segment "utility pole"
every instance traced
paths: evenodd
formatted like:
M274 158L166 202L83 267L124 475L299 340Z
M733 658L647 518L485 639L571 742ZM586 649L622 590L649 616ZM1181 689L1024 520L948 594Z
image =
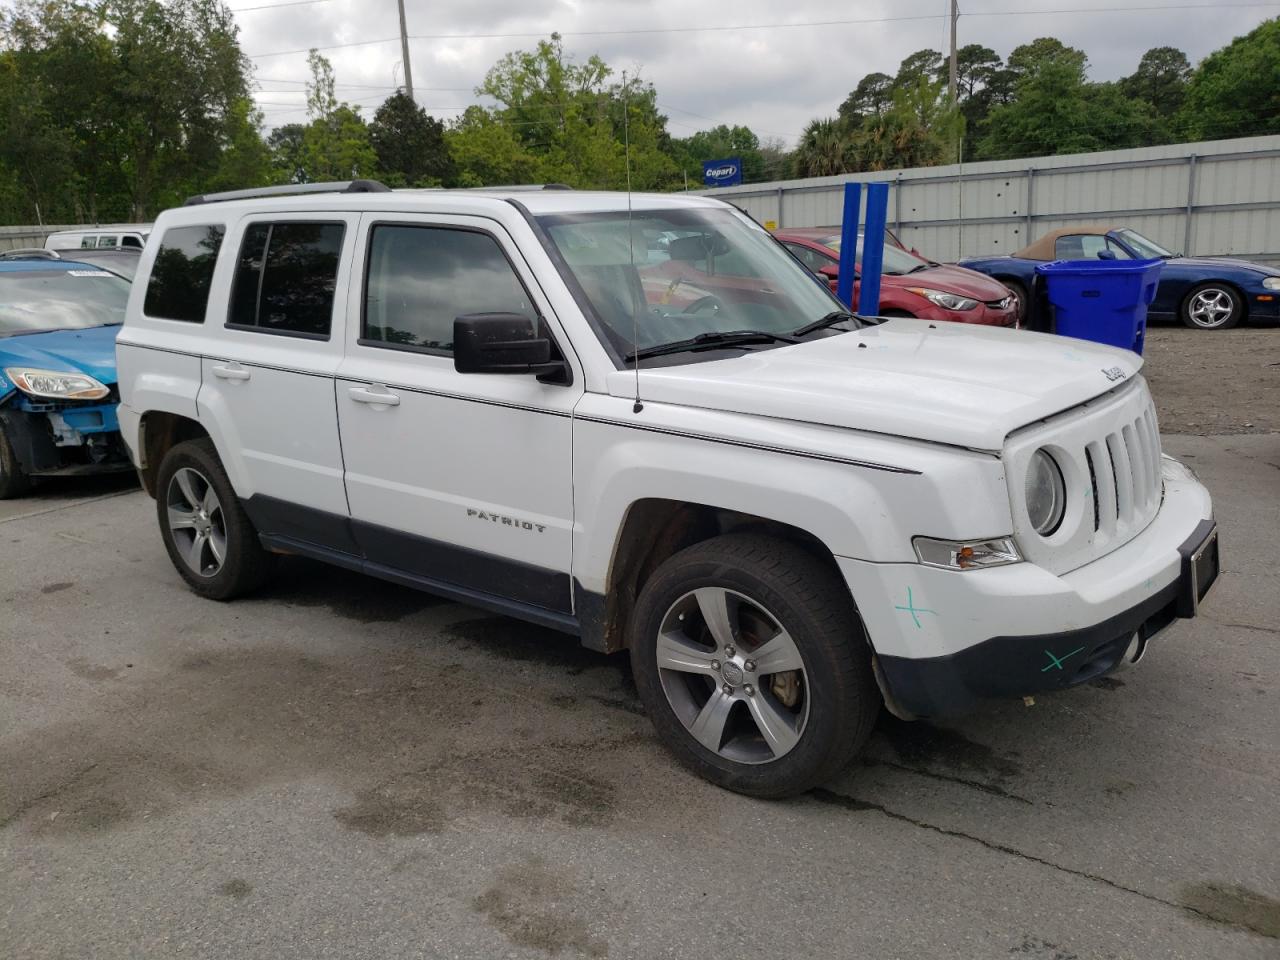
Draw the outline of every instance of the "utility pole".
M397 0L398 4L400 34L405 83L405 89L410 100L416 103L413 86L410 61L410 57L405 14L404 0ZM954 92L954 23L953 19L953 55L952 60L953 88Z
M949 86L950 102L953 108L957 105L958 99L957 32L957 24L959 15L958 0L951 0L950 47L949 76ZM403 12L402 14L402 33L403 31Z

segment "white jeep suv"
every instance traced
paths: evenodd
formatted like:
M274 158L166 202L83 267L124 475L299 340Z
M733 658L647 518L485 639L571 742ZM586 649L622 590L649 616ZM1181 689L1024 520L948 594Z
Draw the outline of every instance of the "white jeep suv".
M760 226L727 204L706 198L542 190L400 191L357 181L201 196L161 215L143 255L118 344L121 425L176 569L199 595L224 601L261 585L276 553L308 556L574 634L595 651L629 651L640 696L662 739L685 764L719 785L761 797L798 793L838 771L865 742L881 704L903 717L950 715L983 698L1018 696L1080 684L1142 655L1150 638L1178 616L1191 616L1218 571L1210 496L1184 466L1162 455L1153 406L1136 354L1046 335L901 319L878 322L854 317Z

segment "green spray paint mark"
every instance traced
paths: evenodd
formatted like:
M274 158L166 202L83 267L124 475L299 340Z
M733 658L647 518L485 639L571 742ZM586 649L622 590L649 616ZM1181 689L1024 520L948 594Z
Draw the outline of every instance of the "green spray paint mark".
M907 606L895 605L894 609L910 613L915 625L919 629L923 627L917 614L924 613L931 614L937 616L936 612L930 609L915 607L913 602L912 589L908 586Z
M1080 647L1060 657L1056 657L1053 653L1047 650L1044 651L1049 658L1051 662L1042 668L1041 672L1045 672L1056 667L1059 671L1063 669L1063 663L1068 659L1078 653L1082 652L1086 648Z

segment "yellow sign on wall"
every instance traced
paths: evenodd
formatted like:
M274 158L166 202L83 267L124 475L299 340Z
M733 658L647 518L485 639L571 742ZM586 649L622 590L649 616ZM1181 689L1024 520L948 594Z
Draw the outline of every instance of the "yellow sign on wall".
M764 225L767 230L772 231L777 230L778 224L776 220L769 219L764 221Z

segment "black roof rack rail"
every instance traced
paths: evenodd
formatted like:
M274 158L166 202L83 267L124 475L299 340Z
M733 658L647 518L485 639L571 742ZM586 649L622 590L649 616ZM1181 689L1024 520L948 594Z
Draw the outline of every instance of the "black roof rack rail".
M545 190L574 190L571 186L560 183L548 183L544 184L515 184L460 188L467 191L482 192L529 192Z
M373 193L390 192L390 188L380 182L367 179L357 179L348 181L295 184L244 189L192 196L186 200L184 206L189 206L238 200L334 193Z

